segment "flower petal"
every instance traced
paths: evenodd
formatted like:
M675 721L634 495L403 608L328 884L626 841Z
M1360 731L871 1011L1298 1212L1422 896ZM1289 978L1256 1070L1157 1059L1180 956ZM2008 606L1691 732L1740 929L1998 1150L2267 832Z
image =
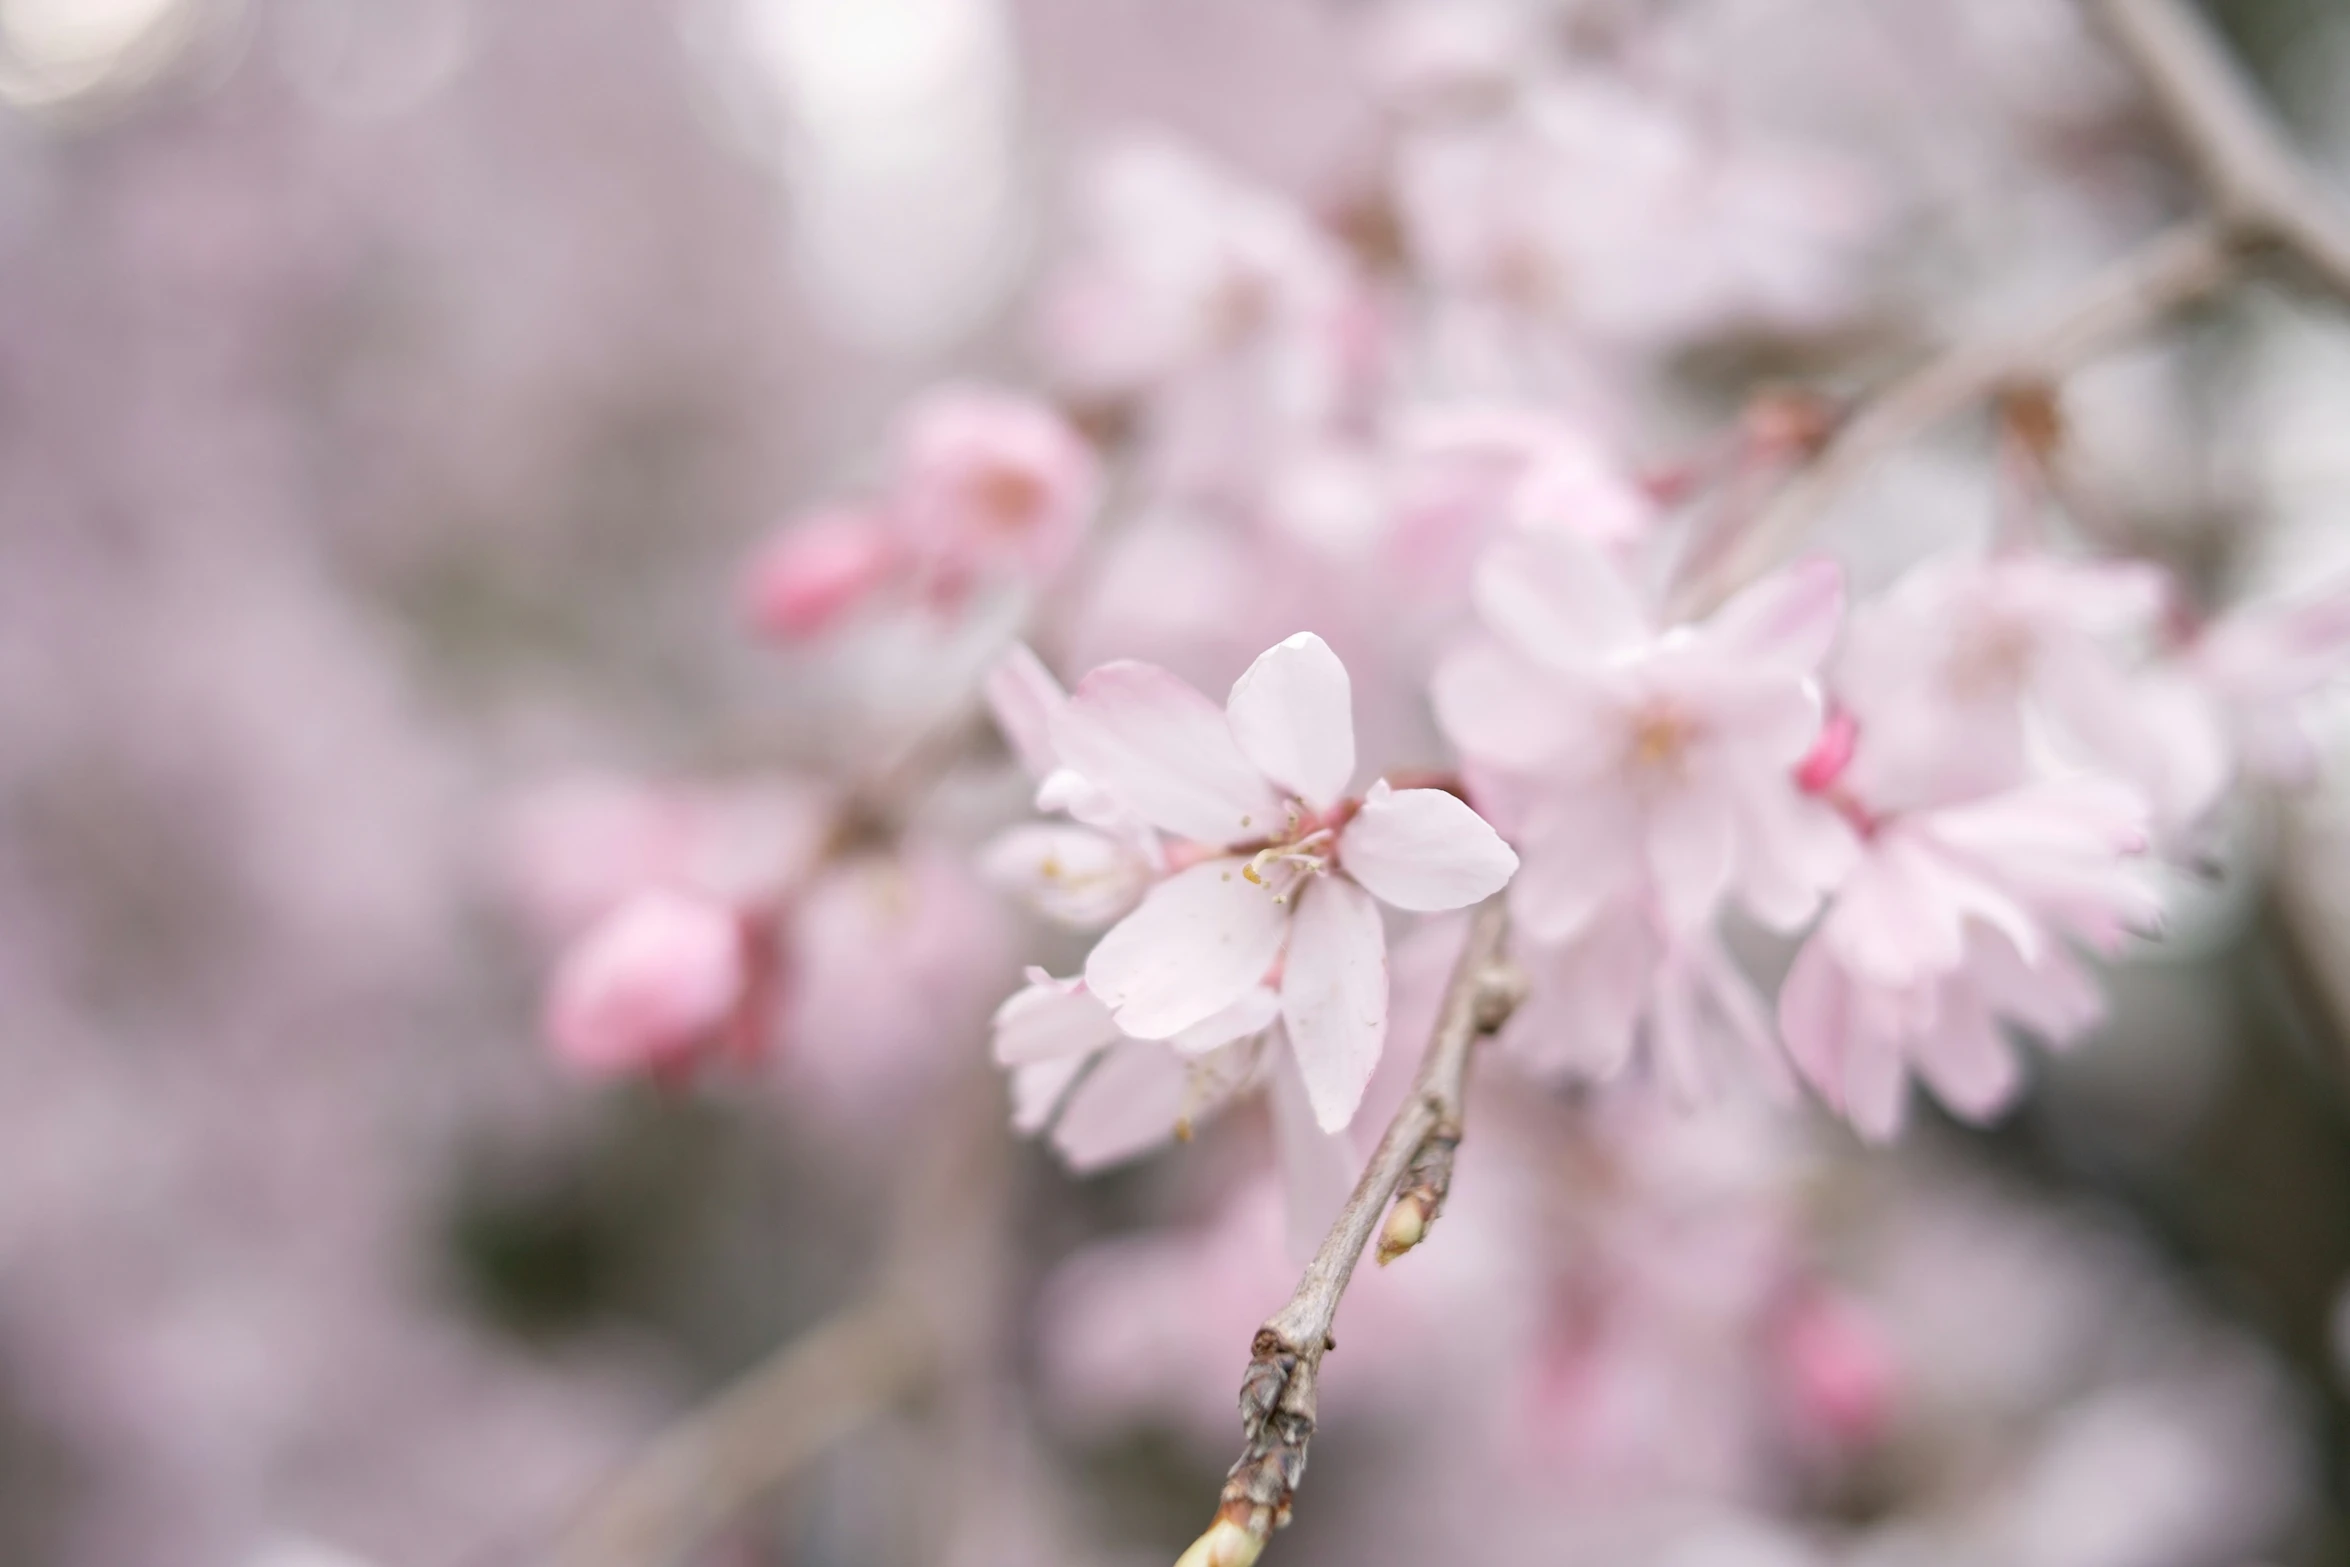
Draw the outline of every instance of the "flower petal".
M1178 835L1214 844L1239 842L1278 826L1279 798L1236 744L1224 713L1189 685L1157 666L1127 661L1105 665L1088 674L1052 725L1053 742L1061 760L1151 824Z
M1074 1055L1029 1063L1014 1070L1009 1079L1013 1105L1012 1124L1017 1135L1033 1136L1052 1122L1070 1088L1089 1063L1086 1056Z
M1178 1053L1190 1056L1204 1055L1224 1046L1263 1032L1278 1019L1280 1012L1279 997L1269 986L1257 985L1249 990L1237 1001L1211 1017L1172 1036L1169 1042Z
M1735 823L1730 801L1719 791L1701 785L1673 790L1650 802L1646 842L1650 870L1668 929L1677 933L1693 930L1711 919L1728 887L1735 865Z
M1594 683L1587 680L1562 680L1494 641L1479 639L1444 657L1435 670L1430 691L1440 728L1462 754L1484 765L1521 772L1542 772L1558 767L1581 773L1612 736L1609 714Z
M1569 940L1586 929L1602 908L1640 882L1642 874L1641 825L1623 792L1598 789L1553 800L1530 822L1521 837L1524 858L1510 890L1512 914L1534 941Z
M1590 543L1565 530L1548 528L1508 534L1489 546L1477 564L1473 595L1480 620L1493 632L1531 658L1554 667L1589 665L1646 640L1649 633L1638 599L1618 568Z
M1053 715L1066 705L1068 697L1034 652L1023 643L1015 643L990 670L984 682L984 696L1007 742L1033 780L1044 780L1059 764L1051 738Z
M2021 1082L2016 1056L1968 975L1946 980L1936 1023L1910 1043L1908 1054L1921 1080L1954 1115L1973 1124L1988 1121L2013 1101Z
M1828 559L1812 559L1796 563L1749 586L1726 603L1706 624L1704 636L1722 653L1751 666L1766 666L1784 673L1810 674L1822 664L1834 643L1842 618L1845 600L1842 569Z
M1388 985L1384 929L1376 903L1367 893L1342 877L1323 877L1304 891L1299 902L1281 986L1283 1014L1316 1120L1324 1131L1340 1131L1351 1119L1384 1045L1388 1007Z
M1512 1053L1539 1075L1602 1081L1615 1077L1626 1064L1660 953L1648 924L1636 911L1619 908L1598 919L1574 941L1555 947L1532 947L1522 954L1532 983L1530 993L1503 1036Z
M1262 654L1232 687L1226 710L1231 733L1248 760L1262 773L1320 810L1334 804L1344 793L1355 769L1355 754L1350 681L1344 665L1318 635L1299 632Z
M1121 1031L1140 1038L1165 1039L1206 1021L1242 999L1278 958L1290 913L1266 888L1242 877L1243 860L1223 857L1197 865L1157 885L1135 911L1110 930L1095 947L1086 964L1086 986L1109 1006Z
M1816 934L1799 949L1782 984L1778 1002L1779 1032L1788 1054L1804 1078L1833 1110L1844 1110L1844 1060L1856 1046L1851 979L1836 961L1826 940Z
M1189 1076L1185 1063L1163 1044L1131 1040L1108 1051L1076 1087L1053 1126L1052 1143L1072 1169L1082 1174L1120 1163L1172 1140L1185 1110Z
M1121 1038L1108 1009L1076 979L1037 979L1005 1000L993 1018L993 1057L1000 1066L1014 1067L1067 1057L1082 1057Z
M1287 1241L1293 1258L1301 1263L1310 1257L1350 1193L1357 1175L1358 1156L1346 1132L1328 1132L1319 1127L1293 1050L1279 1047L1272 1067L1269 1095L1276 1155L1284 1191Z
M1462 908L1504 887L1518 866L1517 856L1470 806L1453 794L1437 789L1392 790L1383 780L1374 785L1359 811L1339 836L1340 862L1347 874L1382 901L1410 912L1434 912Z

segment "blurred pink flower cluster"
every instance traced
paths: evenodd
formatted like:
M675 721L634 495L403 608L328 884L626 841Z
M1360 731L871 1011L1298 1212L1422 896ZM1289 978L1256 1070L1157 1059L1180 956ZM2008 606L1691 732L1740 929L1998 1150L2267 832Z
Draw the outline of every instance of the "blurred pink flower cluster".
M1911 1118L1913 1082L1959 1121L1994 1121L2026 1088L2019 1037L2060 1049L2104 1016L2101 970L2154 937L2249 795L2312 780L2323 699L2350 664L2350 584L2226 600L2143 540L2065 511L2048 471L2023 522L1979 495L1972 525L1941 535L1890 516L1866 549L1823 533L1735 580L1775 487L1817 452L1846 411L1766 384L1696 398L1675 377L1705 353L1877 332L1906 284L1882 259L1905 235L1882 161L1681 80L1700 22L1593 20L1588 48L1537 6L1384 6L1361 29L1364 136L1342 175L1300 195L1162 132L1119 139L1085 170L1033 302L1035 356L1016 391L953 380L910 402L872 479L797 515L748 567L751 625L792 666L921 686L926 719L809 780L597 790L539 803L517 863L561 950L545 1020L558 1055L586 1072L667 1078L770 1061L825 1110L852 1103L904 1142L905 1104L873 1086L931 1081L981 1051L968 1023L988 1006L1015 1127L1085 1174L1195 1139L1224 1153L1209 1217L1085 1252L1046 1289L1048 1375L1078 1422L1191 1417L1284 1281L1267 1236L1312 1240L1398 1103L1469 907L1502 897L1524 995L1481 1071L1464 1201L1444 1268L1367 1289L1360 1346L1399 1403L1441 1403L1452 1471L1520 1469L1506 1523L1532 1542L1570 1529L1558 1495L1667 1496L1759 1510L1905 1432L1968 1420L1912 1402L1915 1302L1846 1280L1803 1183L1825 1160L1806 1100L1882 1144ZM1408 1351L1469 1298L1493 1334L1432 1356ZM1824 1561L1796 1544L1686 1560ZM1015 931L1038 961L1011 981Z

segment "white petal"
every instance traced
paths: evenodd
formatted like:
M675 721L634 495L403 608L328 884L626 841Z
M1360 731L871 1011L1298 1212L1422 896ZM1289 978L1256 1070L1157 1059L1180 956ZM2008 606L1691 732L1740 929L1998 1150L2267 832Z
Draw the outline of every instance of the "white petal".
M1632 1050L1636 1025L1648 998L1660 951L1647 924L1636 911L1618 907L1596 921L1577 940L1554 948L1530 947L1523 954L1533 987L1503 1038L1513 1053L1538 1074L1604 1081L1621 1072Z
M1783 672L1808 674L1818 669L1833 645L1843 616L1844 594L1842 569L1825 558L1798 562L1746 588L1724 605L1707 623L1704 635L1719 651L1751 665L1767 666Z
M1595 790L1557 800L1531 821L1521 839L1524 850L1522 867L1512 883L1510 899L1513 914L1534 940L1567 940L1583 932L1602 908L1641 881L1644 867L1641 825L1626 796L1615 790Z
M1047 979L1033 982L1010 997L998 1008L993 1021L994 1059L1002 1066L1020 1066L1035 1062L1085 1054L1116 1042L1120 1037L1108 1009L1076 980Z
M1342 877L1323 877L1306 889L1300 898L1281 987L1283 1014L1316 1120L1326 1132L1346 1127L1378 1062L1386 1032L1388 990L1384 931L1377 905L1367 893Z
M1517 856L1467 803L1446 791L1431 789L1392 790L1384 781L1375 784L1358 812L1339 836L1340 863L1349 875L1378 898L1394 907L1415 912L1435 912L1465 907L1502 888L1517 868Z
M1076 1087L1053 1127L1052 1142L1073 1170L1084 1173L1119 1163L1172 1140L1178 1120L1185 1114L1189 1075L1186 1065L1163 1044L1132 1040L1109 1051Z
M1590 713L1582 685L1569 686L1496 642L1480 639L1444 657L1434 672L1430 691L1438 722L1445 735L1463 755L1485 765L1522 772L1541 772L1587 748L1606 725Z
M1087 675L1052 727L1059 758L1155 827L1207 843L1232 843L1261 835L1278 825L1279 798L1235 743L1225 714L1198 692L1163 669L1133 661L1104 665Z
M1864 1140L1881 1145L1897 1137L1905 1120L1908 1095L1908 1076L1905 1059L1894 1041L1862 1041L1845 1061L1844 1082L1845 1109L1849 1120Z
M1033 779L1042 780L1056 769L1058 762L1051 738L1052 716L1067 704L1066 694L1035 654L1024 644L1015 644L988 673L984 687L985 698L1009 745Z
M1316 634L1300 632L1263 653L1232 687L1226 709L1231 733L1248 760L1262 773L1318 809L1326 809L1343 795L1356 767L1350 680L1342 662Z
M1293 1051L1285 1046L1276 1051L1269 1092L1275 1148L1285 1196L1286 1234L1293 1259L1301 1263L1311 1256L1350 1193L1357 1174L1358 1157L1347 1132L1326 1132L1318 1125Z
M1227 857L1199 864L1157 885L1134 912L1109 931L1095 947L1086 964L1087 987L1110 1007L1122 1031L1140 1038L1165 1039L1205 1021L1241 1000L1278 958L1290 911L1270 891L1242 876L1243 860Z
M1866 1047L1855 1040L1851 982L1824 938L1816 934L1799 949L1782 984L1778 1004L1779 1031L1789 1055L1805 1079L1839 1114L1845 1109L1845 1060L1854 1049Z
M1278 1019L1280 1010L1279 998L1271 988L1260 984L1247 991L1238 1001L1202 1022L1185 1029L1170 1038L1169 1042L1181 1055L1198 1056L1261 1033Z
M1649 634L1639 602L1619 570L1596 547L1564 530L1542 529L1507 535L1490 545L1478 562L1474 582L1475 605L1486 627L1528 656L1553 667L1587 665L1646 640Z
M1692 931L1712 918L1730 882L1735 865L1734 819L1728 798L1701 783L1671 791L1651 802L1647 833L1649 863L1659 901L1669 929L1676 932Z
M1908 1054L1920 1078L1953 1114L1966 1121L1980 1123L1991 1119L2013 1101L2022 1082L2015 1054L1969 978L1961 974L1944 984L1942 1010L1934 1026L1911 1043Z
M1075 1055L1025 1064L1012 1072L1010 1082L1013 1105L1012 1125L1017 1134L1031 1137L1051 1123L1070 1087L1087 1066L1088 1056Z

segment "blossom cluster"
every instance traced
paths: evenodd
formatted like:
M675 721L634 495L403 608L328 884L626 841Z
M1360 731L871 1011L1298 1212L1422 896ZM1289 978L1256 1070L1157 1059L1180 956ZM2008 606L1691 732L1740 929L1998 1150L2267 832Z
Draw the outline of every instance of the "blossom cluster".
M2064 1048L2104 1016L2106 983L2242 845L2260 797L2317 776L2328 692L2350 663L2350 584L2232 593L2071 486L2057 388L2009 388L1993 411L1995 486L1945 488L1955 528L1871 506L1805 539L1772 510L1852 414L1831 398L1758 381L1693 413L1676 365L1710 350L1866 333L1904 286L1881 266L1903 214L1872 160L1677 90L1670 45L1634 68L1546 37L1533 6L1403 4L1366 26L1361 72L1382 132L1345 182L1303 197L1157 133L1115 141L1085 170L1031 304L1031 368L1004 383L957 378L899 415L875 473L785 519L746 572L750 626L792 665L924 687L920 720L810 774L633 792L625 813L522 857L526 886L559 887L587 841L632 843L624 872L550 927L570 943L547 1006L564 1058L596 1073L784 1072L806 1117L908 1138L907 1102L989 1041L1015 1128L1087 1174L1194 1139L1212 1146L1219 1216L1082 1253L1046 1290L1050 1379L1089 1419L1183 1417L1280 1286L1268 1229L1310 1247L1404 1097L1473 906L1500 899L1522 995L1476 1075L1478 1214L1455 1230L1459 1272L1352 1320L1372 1345L1476 1299L1491 1340L1373 1394L1442 1409L1475 1463L1529 1474L1523 1530L1546 1541L1569 1494L1730 1498L1814 1482L1904 1423L1933 1373L1890 1343L1918 1312L1850 1289L1801 1194L1823 1142L1806 1102L1872 1145L1895 1139L1923 1093L1960 1122L1994 1121L2025 1091L2029 1041ZM1008 929L1040 959L1014 978Z
M1507 8L1401 7L1372 30L1365 61L1392 131L1379 175L1341 207L1319 211L1157 136L1116 145L1094 170L1037 304L1038 390L955 383L908 408L876 485L789 521L750 570L752 623L780 644L861 646L911 626L943 649L973 625L999 640L980 686L1043 817L993 836L971 864L1049 924L1099 936L1062 978L1037 968L994 1015L994 1058L1010 1072L1015 1123L1091 1169L1180 1136L1245 1091L1264 1088L1288 1139L1341 1138L1387 1050L1390 929L1506 891L1528 993L1505 1044L1534 1080L1639 1080L1683 1106L1730 1092L1785 1099L1800 1085L1871 1140L1901 1128L1913 1078L1961 1119L1998 1115L2024 1080L2012 1032L2062 1046L2101 1015L2095 960L2161 928L2164 884L2205 857L2233 786L2307 779L2311 704L2350 655L2350 594L2336 588L2211 610L2142 548L2041 517L1907 560L1857 596L1835 558L1814 555L1726 589L1719 579L1770 486L1817 446L1834 410L1762 395L1715 450L1662 469L1635 464L1626 420L1591 401L1611 361L1742 330L1805 331L1867 309L1888 206L1855 163L1744 125L1709 147L1668 99L1574 67L1535 68ZM806 785L654 812L632 882L574 948L549 1001L553 1038L583 1066L661 1070L762 1053L794 988L805 891L857 855L907 855L859 837L870 778L810 805ZM942 882L920 896L943 953L977 938ZM1066 691L1030 643L1081 675ZM1606 205L1579 199L1609 158ZM759 816L790 795L797 825ZM1221 708L1185 677L1231 687Z

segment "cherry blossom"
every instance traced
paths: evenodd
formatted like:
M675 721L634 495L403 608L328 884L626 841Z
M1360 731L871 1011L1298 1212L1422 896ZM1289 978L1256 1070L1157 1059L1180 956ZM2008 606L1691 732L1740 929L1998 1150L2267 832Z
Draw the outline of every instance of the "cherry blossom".
M750 984L745 932L736 914L719 904L674 892L650 891L628 900L595 924L570 952L551 983L545 1027L557 1053L566 1063L595 1074L674 1071L688 1065L736 1021Z
M804 516L773 538L748 568L745 585L746 613L755 630L784 642L822 635L895 578L905 565L905 546L886 514L853 507L831 507Z
M1667 933L1700 927L1732 891L1759 917L1782 928L1801 924L1852 859L1851 833L1832 810L1796 788L1792 774L1812 747L1822 718L1813 675L1836 634L1842 599L1839 571L1824 561L1795 566L1753 586L1704 623L1658 632L1620 568L1572 533L1544 528L1502 538L1482 560L1473 591L1487 634L1455 651L1437 670L1433 691L1440 722L1467 759L1476 797L1517 843L1527 862L1512 891L1513 912L1535 941L1569 941L1626 897L1652 898Z
M1099 494L1099 468L1089 447L1058 413L1033 399L981 386L954 386L932 391L906 412L899 434L898 479L890 503L931 593L957 594L973 579L1000 572L1033 581L1047 580L1066 564L1091 519Z
M1084 979L1124 1032L1144 1039L1169 1039L1227 1009L1278 966L1282 1013L1317 1120L1328 1131L1347 1124L1384 1043L1388 1002L1385 931L1378 904L1426 913L1463 907L1501 888L1516 867L1516 856L1465 803L1440 789L1394 789L1382 781L1359 799L1344 795L1356 767L1348 672L1320 638L1301 632L1262 654L1234 686L1224 709L1155 665L1114 662L1088 675L1050 725L1057 759L1109 799L1179 842L1169 861L1181 865L1101 939L1087 961Z
M1788 1051L1811 1086L1868 1138L1889 1139L1902 1125L1907 1077L1913 1070L1956 1115L1981 1121L2004 1109L2020 1087L2018 1066L2001 1024L2019 1023L2053 1045L2066 1042L2101 1015L2098 987L2065 943L2075 940L2110 953L2128 933L2155 927L2160 905L2132 857L2147 847L2150 818L2141 797L2106 779L2071 777L2030 784L1979 801L1903 815L1880 824L1819 928L1799 951L1780 995L1779 1023Z
M1860 265L1882 214L1864 175L1833 152L1762 137L1703 129L1657 94L1594 75L1562 73L1525 91L1510 115L1440 122L1421 130L1400 149L1394 184L1418 264L1465 302L1500 310L1516 321L1572 325L1602 341L1654 343L1752 323L1820 323L1852 307L1860 298Z
M1276 192L1249 184L1167 137L1135 136L1102 154L1085 189L1079 246L1048 281L1039 328L1044 355L1071 396L1130 406L1140 414L1153 470L1172 485L1193 490L1243 482L1256 465L1333 421L1363 386L1377 339L1361 285L1344 251L1300 209Z
M2335 583L2314 592L2246 603L2217 619L2191 644L2182 660L2186 676L2206 693L2228 734L2240 768L2251 776L2286 786L2307 785L2317 769L2318 753L2310 728L2317 697L2340 678L2350 657L2350 584Z
M1042 585L1064 568L1086 532L1100 496L1099 464L1084 439L1051 406L1017 393L976 384L936 388L905 411L896 434L891 475L883 494L851 503L829 502L790 522L763 547L745 574L746 611L755 630L781 641L805 640L834 630L860 608L892 595L954 610L981 586L1005 582Z
M2224 741L2207 706L2177 673L2149 665L2145 656L2171 591L2161 572L2141 562L2073 562L2040 553L1976 559L1955 555L1929 560L1856 612L1829 678L1837 701L1850 712L1863 739L1847 781L1855 794L1878 809L1942 803L2016 785L2057 765L2092 768L2126 778L2147 796L2160 824L2185 824L2206 809L2227 776Z

